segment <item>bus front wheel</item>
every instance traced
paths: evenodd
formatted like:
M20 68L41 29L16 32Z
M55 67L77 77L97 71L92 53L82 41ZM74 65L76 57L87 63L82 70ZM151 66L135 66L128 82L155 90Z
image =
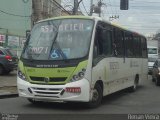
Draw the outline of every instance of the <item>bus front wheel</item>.
M98 107L101 103L103 95L103 92L101 91L103 91L100 85L98 84L96 84L93 91L92 100L88 103L88 107L93 108L94 108Z

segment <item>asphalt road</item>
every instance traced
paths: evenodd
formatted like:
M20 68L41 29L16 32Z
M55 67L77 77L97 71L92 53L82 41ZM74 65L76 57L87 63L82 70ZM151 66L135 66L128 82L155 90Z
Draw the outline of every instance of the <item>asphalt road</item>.
M5 86L16 86L16 79L17 71L14 71L9 74L7 75L0 75L0 87Z
M90 109L85 107L85 104L77 103L46 103L38 105L33 105L30 103L25 99L17 97L18 98L14 98L0 99L0 113L25 114L121 114L148 113L160 113L160 97L159 95L160 87L155 86L155 85L150 79L146 80L144 80L138 88L136 92L132 93L130 93L125 90L115 93L104 98L101 106L95 109Z

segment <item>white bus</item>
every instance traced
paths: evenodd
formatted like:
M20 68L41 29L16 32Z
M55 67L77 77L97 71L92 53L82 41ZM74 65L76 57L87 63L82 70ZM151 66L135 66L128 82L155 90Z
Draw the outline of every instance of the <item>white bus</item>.
M128 88L133 91L136 90L139 81L143 79L147 79L147 50L146 37L114 25L97 17L75 16L67 16L65 17L60 17L48 19L39 22L34 26L26 43L19 62L17 82L19 96L27 98L32 103L43 101L61 101L65 102L70 101L87 102L90 107L96 107L101 104L102 97L123 89Z

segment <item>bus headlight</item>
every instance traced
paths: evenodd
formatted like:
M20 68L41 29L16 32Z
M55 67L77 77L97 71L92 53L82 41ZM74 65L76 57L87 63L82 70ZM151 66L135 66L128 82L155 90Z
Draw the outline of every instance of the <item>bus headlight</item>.
M18 71L18 77L22 79L22 80L26 80L26 78L24 74L19 70Z
M71 82L77 81L83 78L85 74L86 69L83 68L78 74L74 75L73 76L71 80Z

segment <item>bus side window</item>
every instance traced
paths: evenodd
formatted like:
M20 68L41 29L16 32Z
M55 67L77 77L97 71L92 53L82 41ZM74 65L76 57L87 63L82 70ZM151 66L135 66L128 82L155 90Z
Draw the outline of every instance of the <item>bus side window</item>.
M110 26L108 25L106 25L105 28L102 33L102 40L103 54L106 56L111 56L112 54L112 31Z
M133 35L133 43L134 49L135 57L139 58L142 57L141 43L140 37L137 35Z
M142 56L143 58L147 58L148 54L147 53L147 49L146 45L147 47L146 43L146 39L142 37L141 38L142 50Z
M125 32L125 39L124 37L125 45L125 53L126 57L134 57L134 51L133 46L134 48L133 43L133 38L131 33L126 31Z
M115 28L114 29L113 35L114 37L114 42L113 47L114 55L118 57L123 57L124 55L124 45L123 38L124 40L123 31L121 29ZM116 47L115 49L114 47L114 43Z

